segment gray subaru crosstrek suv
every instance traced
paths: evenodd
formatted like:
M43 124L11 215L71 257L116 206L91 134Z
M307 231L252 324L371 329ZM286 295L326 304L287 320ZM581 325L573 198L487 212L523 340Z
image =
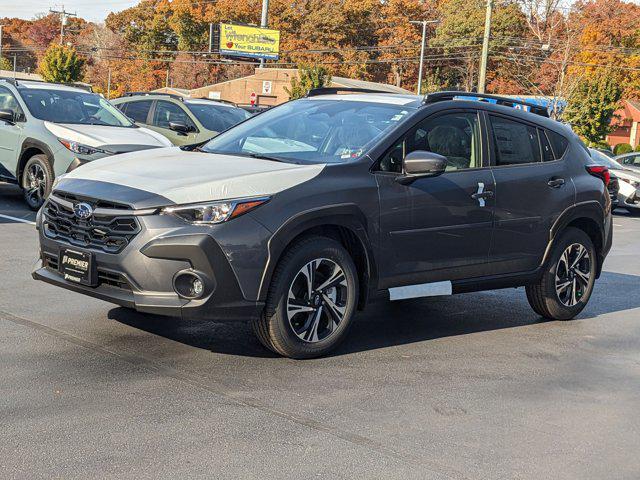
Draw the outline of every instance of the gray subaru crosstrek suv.
M570 129L548 118L541 108L500 97L484 95L481 102L460 92L443 92L422 97L358 90L318 89L302 99L281 105L228 130L197 151L186 152L177 148L126 154L96 161L60 178L37 218L41 252L33 278L143 312L189 318L249 320L264 346L286 357L307 358L326 354L345 337L356 312L380 292L395 300L499 288L524 286L530 305L543 318L573 319L587 304L612 242L611 201L607 191L608 170L593 163L584 145Z

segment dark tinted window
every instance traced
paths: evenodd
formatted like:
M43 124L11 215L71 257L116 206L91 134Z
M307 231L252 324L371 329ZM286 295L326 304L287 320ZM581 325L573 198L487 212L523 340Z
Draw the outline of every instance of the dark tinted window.
M124 111L128 117L132 118L135 121L141 123L147 123L147 118L152 102L150 101L137 101L135 102L126 103L126 109L122 111Z
M546 131L550 142L556 159L560 159L564 154L567 148L569 143L567 139L563 136L554 132L548 130Z
M538 130L542 152L543 161L552 161L556 159L552 149L550 143L544 130Z
M162 128L170 128L170 123L175 122L184 124L188 126L195 127L195 126L187 114L178 106L172 103L164 101L158 101L154 112L153 125Z
M227 106L214 104L188 103L186 105L206 129L216 132L221 132L237 124L251 116L251 114L242 109L232 106Z
M540 147L536 128L522 123L501 117L490 116L492 125L495 144L495 153L497 165L509 165L541 162Z

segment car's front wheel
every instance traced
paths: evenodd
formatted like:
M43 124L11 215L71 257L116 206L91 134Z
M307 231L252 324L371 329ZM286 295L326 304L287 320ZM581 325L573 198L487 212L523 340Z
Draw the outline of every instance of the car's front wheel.
M546 318L558 320L568 320L573 318L581 312L587 304L592 293L594 285L596 272L596 253L593 243L588 235L582 230L568 227L554 246L539 283L525 287L529 303L535 312Z
M31 210L37 210L41 207L51 190L54 177L54 173L47 157L42 154L38 154L31 157L27 162L22 173L21 184L25 201Z
M264 313L254 324L254 331L263 345L281 355L293 358L311 358L324 355L337 346L345 337L352 322L358 298L358 284L356 267L348 252L340 243L330 238L313 236L302 240L291 247L280 261L273 276Z

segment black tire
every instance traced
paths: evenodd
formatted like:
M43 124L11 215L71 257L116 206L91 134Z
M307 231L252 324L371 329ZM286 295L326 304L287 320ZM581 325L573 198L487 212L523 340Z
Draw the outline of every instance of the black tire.
M527 298L530 305L536 313L545 318L557 320L571 320L582 311L587 304L592 293L595 280L597 258L593 243L588 235L580 229L569 227L563 232L553 248L541 278L538 283L526 287ZM578 246L584 248L588 257L583 257L573 269L564 267L573 263L578 257L581 251ZM563 255L568 250L568 260L564 260ZM588 278L584 279L585 272L588 272ZM569 282L569 286L563 288Z
M22 173L21 183L24 199L30 209L36 211L40 208L51 191L54 175L52 167L46 155L42 154L38 154L31 157L26 163Z
M358 279L356 267L348 252L339 242L325 237L313 236L301 240L288 249L278 264L272 278L263 315L253 323L254 331L262 344L267 348L283 356L299 359L319 357L326 354L336 347L346 336L351 325L356 308L358 295ZM313 271L311 286L307 283L306 271ZM302 307L307 311L297 311ZM331 282L330 277L336 280Z

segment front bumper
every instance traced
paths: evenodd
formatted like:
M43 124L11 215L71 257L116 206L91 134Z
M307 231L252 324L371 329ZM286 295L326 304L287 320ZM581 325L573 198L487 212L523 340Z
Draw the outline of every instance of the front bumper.
M120 253L108 253L97 248L70 244L68 239L52 238L46 234L42 224L47 220L41 210L37 220L40 242L40 257L32 273L34 279L146 313L179 317L231 321L248 320L260 314L264 305L257 300L258 284L261 276L254 274L264 267L267 258L266 243L270 233L247 215L234 220L228 224L210 227L189 225L169 215L148 215L136 217L140 225L140 230ZM59 270L58 261L61 249L70 247L92 252L96 268L97 286L91 287L65 280ZM206 290L199 299L182 298L174 289L173 281L177 272L192 271L204 280ZM246 243L246 238L256 240Z

